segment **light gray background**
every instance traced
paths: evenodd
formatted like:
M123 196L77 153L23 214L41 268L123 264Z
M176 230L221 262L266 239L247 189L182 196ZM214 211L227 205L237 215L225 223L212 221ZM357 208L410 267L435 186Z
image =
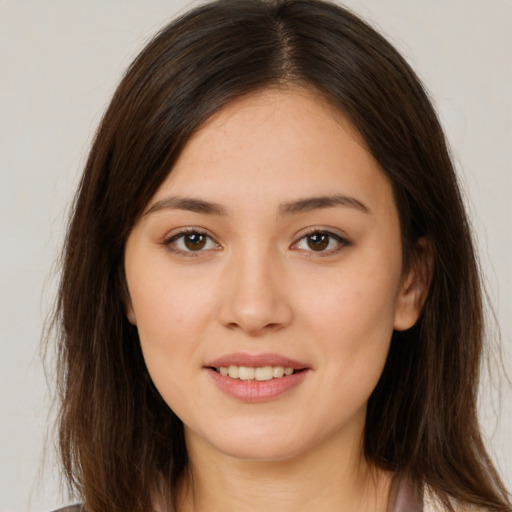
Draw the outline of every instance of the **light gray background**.
M94 131L120 76L147 39L174 15L197 3L174 0L0 0L0 413L0 511L47 511L65 502L59 491L54 464L49 453L41 467L44 431L48 421L49 395L38 354L38 346L44 318L50 308L55 288L51 270L62 242L66 213ZM512 228L512 106L512 4L511 0L350 0L345 3L382 29L411 62L430 90L446 129L465 190L480 249L483 269L501 330L508 374L512 375L512 306L511 302L512 260L511 248ZM490 447L509 486L512 482L512 393L504 381L485 379L482 394L482 416ZM493 366L490 373L495 377L499 371Z

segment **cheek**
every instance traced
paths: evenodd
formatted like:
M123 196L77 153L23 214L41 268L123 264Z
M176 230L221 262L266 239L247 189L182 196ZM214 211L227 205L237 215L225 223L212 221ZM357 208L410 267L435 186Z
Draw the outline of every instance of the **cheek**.
M204 311L199 300L189 302L184 298L180 301L174 296L170 297L164 295L161 302L155 303L144 311L141 309L137 310L137 325L141 347L148 370L158 389L162 392L161 385L171 390L174 385L174 381L192 369L194 362L200 367L198 353L203 325L201 313L204 317Z
M144 289L143 295L139 294L134 304L141 347L145 363L153 383L166 403L181 417L182 411L201 406L197 397L190 394L188 387L201 363L200 355L201 337L205 323L205 317L208 307L203 295L186 287L162 289L161 284L153 288L149 287ZM149 293L153 289L154 295Z
M323 280L323 288L314 287L320 281L313 276L310 283L303 288L305 292L301 301L303 305L303 312L301 316L325 339L338 340L338 345L350 345L343 348L348 349L352 344L354 349L371 342L375 337L387 339L392 331L397 287L399 272L379 273L375 267L369 266L363 270L356 268L348 268L331 275L329 279Z
M320 349L318 353L323 367L327 368L325 385L337 396L341 394L344 401L349 399L343 394L349 389L352 396L354 406L366 401L380 377L386 360L393 331L394 313L398 283L400 279L400 266L395 263L388 266L384 263L367 260L365 266L348 265L344 270L332 275L331 279L322 281L325 285L323 290L307 294L302 302L305 306L302 314L304 331L314 333L315 342Z
M168 265L152 263L146 267L139 265L136 272L127 273L128 286L142 350L147 368L153 381L167 403L174 403L182 393L182 387L193 368L201 366L199 351L203 334L206 329L213 302L207 286L185 275L169 272Z
M162 255L157 261L151 263L147 269L135 271L128 281L130 295L140 336L153 343L162 339L169 343L180 337L180 333L190 331L190 335L196 330L200 329L210 311L213 301L209 292L211 286L186 272L175 272L166 260L166 256Z

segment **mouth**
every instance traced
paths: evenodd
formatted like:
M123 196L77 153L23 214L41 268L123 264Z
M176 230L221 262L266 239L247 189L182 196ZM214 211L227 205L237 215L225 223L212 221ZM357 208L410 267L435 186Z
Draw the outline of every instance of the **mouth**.
M312 368L306 364L275 354L259 354L255 355L244 353L235 353L220 358L205 365L204 369L208 371L214 382L221 391L231 397L241 401L250 403L263 402L285 396L304 381Z
M250 381L268 381L276 379L280 379L306 370L305 368L299 369L294 369L293 367L277 365L273 366L268 365L255 367L247 366L230 365L228 366L210 367L210 369L215 371L224 377L228 377L235 380Z

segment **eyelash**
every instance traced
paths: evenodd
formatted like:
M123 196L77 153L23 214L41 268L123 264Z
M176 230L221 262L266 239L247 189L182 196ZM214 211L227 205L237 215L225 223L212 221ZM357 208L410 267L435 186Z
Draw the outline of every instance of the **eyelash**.
M196 257L213 248L204 249L202 246L198 251L184 249L176 247L176 241L183 239L188 235L198 235L206 238L205 246L210 243L215 244L213 250L218 250L220 246L207 232L196 228L189 228L181 231L170 236L164 240L162 244L174 253L190 257ZM302 242L315 235L323 235L329 238L327 247L333 239L338 246L333 249L316 251L314 250L300 249L320 257L335 254L344 248L353 245L348 240L341 236L330 231L316 228L313 228L305 233L295 242L291 246L292 249L297 249L297 246Z
M293 243L291 247L293 248L298 246L300 242L305 241L310 237L314 235L323 235L329 238L328 244L330 244L333 239L336 242L337 246L333 249L319 251L309 250L302 249L309 253L311 257L313 254L316 256L324 257L332 255L337 253L347 246L353 245L348 240L341 236L328 230L316 228L312 228L302 235L298 241Z
M214 244L216 250L220 247L218 243L205 231L197 228L188 228L190 229L185 229L168 237L163 241L163 245L176 254L183 255L187 257L196 257L201 255L201 253L206 251L201 249L196 251L183 249L176 247L176 242L181 239L185 239L186 235L198 235L207 238L206 245L209 242Z

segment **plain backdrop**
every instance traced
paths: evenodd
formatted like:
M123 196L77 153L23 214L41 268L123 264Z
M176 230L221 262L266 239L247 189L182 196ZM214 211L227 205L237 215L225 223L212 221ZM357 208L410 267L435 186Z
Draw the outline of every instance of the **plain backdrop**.
M70 202L96 126L123 72L150 36L177 14L198 3L180 0L0 0L0 511L49 511L66 502L59 489L50 436L48 453L43 454L43 442L49 421L49 393L38 351L43 322L52 305L56 282L55 263L62 240ZM344 3L378 27L402 51L424 81L433 98L449 138L473 222L489 294L501 330L505 367L512 376L512 255L511 250L512 228L512 40L512 2L508 0L351 0ZM481 414L490 449L509 487L512 481L512 393L504 378L497 378L499 367L493 364L483 380Z

